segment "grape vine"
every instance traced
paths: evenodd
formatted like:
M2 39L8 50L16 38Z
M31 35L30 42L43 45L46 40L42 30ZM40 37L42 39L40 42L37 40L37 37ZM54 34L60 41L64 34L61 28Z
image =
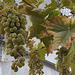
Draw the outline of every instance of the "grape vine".
M26 51L24 47L25 43L28 48L28 53L26 55L29 55L29 59L28 64L30 69L29 70L29 75L38 75L36 74L42 75L44 74L43 69L43 63L42 59L45 58L45 50L47 54L48 55L54 51L52 50L56 50L59 52L55 53L59 56L57 58L58 60L57 67L59 70L59 75L75 75L75 70L74 72L75 66L75 17L74 19L75 13L75 1L73 0L51 0L51 3L46 5L44 9L40 9L38 8L40 4L42 4L44 0L22 0L19 6L15 0L5 0L5 3L4 1L0 1L0 33L1 35L6 37L5 45L4 48L6 52L6 53L15 58L11 66L12 70L14 70L16 73L18 70L18 69L25 65L25 60L24 56L25 56L25 51ZM73 16L72 18L68 18L70 15L68 16L63 15L61 11L60 13L60 9L64 8L63 7L69 8L71 10L71 16ZM30 40L35 37L39 39L40 39L40 44L35 46L37 46L37 48L34 48L34 41ZM29 21L30 19L31 24L28 30L29 31L26 31L26 27L27 21L26 15L29 16ZM61 46L61 48L59 50L58 47L60 44ZM71 68L71 73L70 71ZM43 46L42 44L43 42ZM21 4L22 3L24 4Z

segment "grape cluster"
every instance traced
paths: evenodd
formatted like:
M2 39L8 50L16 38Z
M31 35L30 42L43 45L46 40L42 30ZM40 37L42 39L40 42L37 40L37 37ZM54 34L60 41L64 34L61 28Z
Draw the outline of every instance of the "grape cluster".
M58 55L58 59L57 68L58 68L60 73L58 74L63 75L70 75L69 66L68 68L65 64L66 62L64 60L64 55L65 57L68 53L69 51L70 50L65 47L60 47L62 48L58 49L58 52L56 54Z
M19 62L22 62L23 63L21 64L19 63L21 66L18 65L15 66L13 62L12 67L14 67L14 68L15 73L18 69L17 68L17 66L21 67L23 64L24 66L24 61L23 62L21 60L22 60L24 60L24 59L23 57L22 59L23 55L24 51L25 53L25 48L23 46L25 43L25 35L26 31L25 28L26 30L25 26L27 22L26 21L26 16L22 14L18 13L18 8L16 4L12 4L11 6L11 4L7 4L8 10L8 11L1 14L0 15L1 20L0 18L1 31L3 35L7 34L6 35L7 40L5 46L6 44L7 54L11 54L9 55L12 56L16 59L17 59L20 61ZM20 59L20 60L18 58L20 57L22 57ZM5 10L6 6L5 8L6 4L4 7ZM16 64L18 63L17 62L15 62Z
M20 68L25 65L24 60L25 62L25 58L21 57L19 57L17 61L13 62L11 67L13 71L14 69L14 72L17 72L18 70L18 66Z
M41 70L43 69L42 59L41 61L40 56L38 52L38 51L33 50L33 51L30 52L29 55L30 53L30 58L28 62L29 64L28 65L30 69L29 71L29 75L35 75L40 74L38 75L43 75L45 73Z
M70 60L71 58L71 63L75 64L75 54L74 54L72 56L71 54Z

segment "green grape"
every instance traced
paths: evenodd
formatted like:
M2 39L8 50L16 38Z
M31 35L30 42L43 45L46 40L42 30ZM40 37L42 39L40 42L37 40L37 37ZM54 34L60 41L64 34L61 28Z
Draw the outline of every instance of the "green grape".
M12 53L16 53L17 52L16 49L11 50L14 52Z
M13 27L14 27L14 23L11 23L10 26Z
M11 20L11 18L9 18L8 17L7 22L10 22Z
M23 46L21 45L19 45L19 49L23 49Z
M14 33L12 35L13 38L17 37L17 35L18 34Z
M25 58L23 57L21 57L20 56L19 61L24 62L25 60Z
M17 40L17 43L21 43L21 39L19 38L15 39Z
M2 20L5 21L8 19L6 17L2 17Z
M18 45L14 45L14 49L18 49L20 47Z
M7 47L8 48L12 48L12 44L8 44Z
M22 66L20 62L18 61L16 65L18 66Z
M16 16L15 13L14 15L13 13L12 20L14 20Z
M19 27L20 27L20 23L16 23L16 26Z
M16 25L15 27L14 25L13 30L16 31L17 29Z
M12 14L10 14L9 13L8 18L11 18L12 16Z
M7 12L4 12L2 15L6 17L7 17Z
M9 22L6 22L6 26L9 26Z
M10 21L13 23L15 23L15 20L13 19Z
M21 38L22 36L21 32L20 34L19 32L18 37Z
M13 65L12 64L11 69L13 69L14 71L15 66Z
M21 63L23 67L25 64L24 62Z
M12 50L10 51L9 52L10 56L14 56L14 54Z
M14 21L19 22L19 19L17 18L14 19L16 20Z
M7 27L5 28L4 29L5 32L9 32L9 28Z
M13 9L13 10L10 11L14 14L17 14L16 10Z
M13 32L13 28L10 28L10 32Z
M16 72L18 71L18 67L16 66L14 69L15 73Z
M13 62L12 66L11 67L13 70L15 68L16 62Z
M6 27L6 23L4 21L3 26Z
M13 37L12 42L16 42L16 38L14 38Z
M11 42L12 41L12 37L8 37L8 41Z
M25 32L24 31L22 28L18 31L21 33Z
M17 64L20 69L22 66L22 64L20 62Z

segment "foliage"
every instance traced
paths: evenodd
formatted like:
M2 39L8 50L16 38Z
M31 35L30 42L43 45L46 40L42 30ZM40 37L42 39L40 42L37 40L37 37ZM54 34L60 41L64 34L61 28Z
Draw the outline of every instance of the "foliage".
M18 68L20 68L26 64L24 64L25 58L24 60L25 53L27 56L28 54L30 58L29 61L29 66L30 68L29 75L37 75L35 74L43 75L43 70L42 72L43 67L42 63L42 59L45 59L45 55L47 52L47 56L48 54L53 52L53 50L58 50L57 55L59 56L55 59L58 60L57 67L59 70L60 75L71 75L71 74L75 75L75 70L74 72L75 66L75 47L75 18L73 17L69 18L65 16L62 15L60 11L61 8L65 7L70 9L74 17L75 13L75 1L73 0L51 0L51 3L47 5L47 3L44 9L39 9L38 7L45 1L43 0L22 0L19 5L15 3L15 0L5 0L2 2L0 2L0 34L2 34L2 36L6 35L7 40L4 47L6 52L15 58L15 60L12 64L11 68L16 72L18 71ZM27 32L25 26L27 24L26 20L26 15L29 16L29 21L30 19L31 24ZM40 39L40 43L36 45L34 45L34 41L30 39L34 38L35 37L39 39ZM24 47L22 46L26 44L26 45L29 49L28 53L26 53ZM59 50L58 47L60 44L61 46L61 48ZM71 72L70 73L69 68L71 68Z

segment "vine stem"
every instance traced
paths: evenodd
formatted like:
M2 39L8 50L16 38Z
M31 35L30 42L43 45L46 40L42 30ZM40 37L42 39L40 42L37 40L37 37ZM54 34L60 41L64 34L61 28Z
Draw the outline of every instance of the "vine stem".
M25 0L21 0L23 1L27 4L32 7L35 7L29 3Z
M43 47L36 50L34 51L38 51L46 47L44 45ZM30 55L28 51L27 53L26 53L22 56L26 56Z

